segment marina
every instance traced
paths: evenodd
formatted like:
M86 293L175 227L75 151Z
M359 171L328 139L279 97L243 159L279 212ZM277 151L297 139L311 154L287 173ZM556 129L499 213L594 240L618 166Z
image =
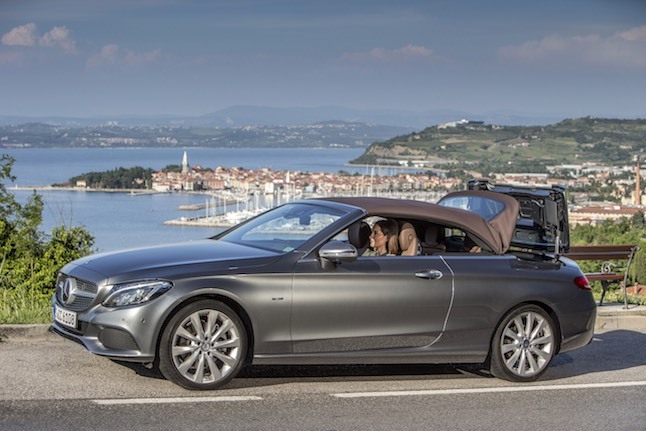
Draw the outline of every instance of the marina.
M199 204L183 205L178 208L183 211L204 211L203 215L191 217L182 216L176 219L167 220L163 224L178 226L213 227L223 228L232 226L281 204L295 200L302 197L302 193L297 194L285 193L264 194L260 193L241 193L226 192L209 194L203 203Z
M239 196L232 201L222 197L211 196L202 204L185 205L178 208L183 211L187 211L189 207L194 211L204 211L203 215L198 215L191 217L183 216L173 219L164 221L164 225L178 226L228 228L279 205L299 199L314 199L331 195L308 194L303 192L296 194L276 194L264 195L256 194L249 196L247 200ZM415 192L397 192L371 195L400 199L421 200L431 202L437 201L441 196L438 192L419 191ZM346 196L358 196L350 193ZM338 194L334 196L342 196Z
M163 223L167 225L205 227L210 227L227 228L233 226L257 215L269 209L267 208L263 208L255 211L247 210L231 211L218 215L188 218L186 217L181 217L178 219L168 220Z
M388 176L375 174L376 167L370 167L368 175L355 175L315 172L305 172L264 168L255 170L223 167L219 166L215 169L204 169L199 166L193 167L188 163L188 151L184 151L180 171L165 172L161 171L152 173L152 189L162 192L172 192L202 190L210 195L203 204L182 205L179 209L185 211L205 211L204 216L188 217L184 216L164 222L168 225L229 227L274 207L297 199L336 196L385 196L418 199L420 194L424 195L423 199L437 198L438 194L434 192L453 185L450 179L418 172L394 173Z

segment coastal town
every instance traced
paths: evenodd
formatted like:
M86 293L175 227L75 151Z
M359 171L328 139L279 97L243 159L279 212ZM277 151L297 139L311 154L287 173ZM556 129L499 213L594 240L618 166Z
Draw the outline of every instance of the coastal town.
M179 172L161 171L153 172L151 188L153 192L200 192L207 195L204 205L186 209L205 210L205 215L184 218L167 222L171 224L221 226L231 225L259 212L291 200L327 196L348 196L353 195L382 196L422 200L434 202L446 193L465 188L463 180L445 175L441 170L405 169L412 162L399 166L366 166L364 174L309 172L273 170L268 168L250 170L234 167L205 168L199 165L190 166L185 150ZM611 177L627 173L622 180L613 179L615 201L591 201L587 193L571 193L570 220L571 225L597 223L610 219L629 218L644 210L645 197L641 192L641 170L636 165L616 167L590 163L571 165L551 166L547 174L497 174L491 179L498 183L539 187L558 184L570 189L578 190L595 183L607 183ZM472 177L479 177L479 172L472 172ZM75 184L81 188L85 184Z

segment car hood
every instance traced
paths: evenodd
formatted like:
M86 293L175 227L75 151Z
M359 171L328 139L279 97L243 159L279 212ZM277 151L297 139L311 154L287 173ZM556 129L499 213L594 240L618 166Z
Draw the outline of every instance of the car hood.
M61 271L66 274L77 268L98 273L110 279L123 274L139 275L148 271L165 268L192 265L221 263L222 268L229 268L233 261L238 269L257 264L257 259L262 258L279 257L280 255L275 252L259 249L219 240L199 240L158 246L132 249L95 254L77 260L66 265Z

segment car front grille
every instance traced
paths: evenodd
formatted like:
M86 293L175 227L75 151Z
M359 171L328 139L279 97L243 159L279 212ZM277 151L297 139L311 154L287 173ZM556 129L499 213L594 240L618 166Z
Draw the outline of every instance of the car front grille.
M84 280L78 279L76 279L77 283L77 288L81 291L89 293L96 295L98 288L96 284Z
M90 307L94 301L99 287L94 283L88 281L67 276L61 273L58 276L56 286L56 299L64 308L73 311L83 311Z
M76 297L71 303L67 304L59 300L64 307L72 311L83 311L87 309L93 302L94 298Z

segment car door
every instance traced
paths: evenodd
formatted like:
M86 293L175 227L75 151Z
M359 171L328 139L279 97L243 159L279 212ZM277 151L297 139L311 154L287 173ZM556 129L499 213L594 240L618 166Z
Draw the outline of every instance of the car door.
M361 256L352 262L340 263L324 270L318 258L306 258L296 263L293 284L292 323L291 328L293 353L323 353L420 347L432 344L441 334L448 316L453 293L453 279L451 271L440 256L397 256L365 257Z

